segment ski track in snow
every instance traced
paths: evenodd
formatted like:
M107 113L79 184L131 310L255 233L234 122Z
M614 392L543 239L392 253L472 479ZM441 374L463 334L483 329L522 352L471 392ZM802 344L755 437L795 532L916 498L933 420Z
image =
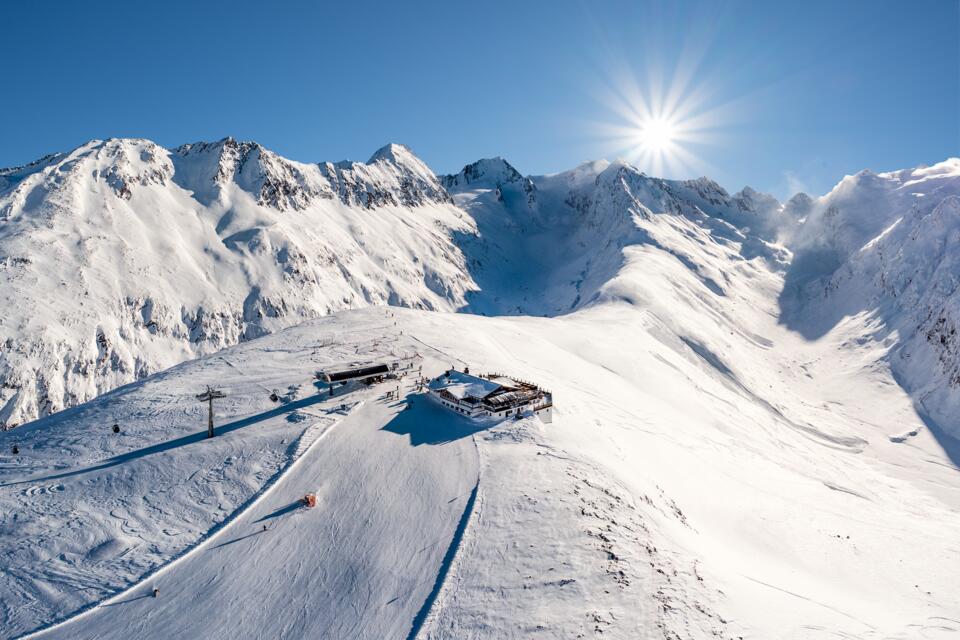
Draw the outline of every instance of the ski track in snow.
M413 621L410 632L407 636L407 640L416 640L424 624L444 586L448 574L453 564L473 512L479 488L480 480L478 479L472 490L449 547L444 557L433 588Z
M312 447L336 426L341 420L337 420L331 423L319 421L308 427L298 440L294 456L282 470L269 479L259 492L222 522L212 529L197 543L127 588L67 618L53 623L48 626L17 636L18 640L28 640L39 637L70 624L79 622L106 606L116 603L142 589L149 583L154 582L180 563L188 562L193 555L213 544L217 539L229 533L231 524L244 514L265 500L282 479L302 461ZM357 403L350 410L357 408L361 403Z

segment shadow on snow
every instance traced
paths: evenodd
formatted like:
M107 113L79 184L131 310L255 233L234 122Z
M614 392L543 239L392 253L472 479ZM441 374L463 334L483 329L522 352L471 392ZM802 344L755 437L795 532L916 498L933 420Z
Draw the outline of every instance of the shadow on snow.
M278 509L271 513L264 516L256 521L258 523L279 517L292 512L296 511L303 506L303 502L301 500L297 500Z
M400 411L382 430L401 435L409 435L411 446L443 444L461 439L492 427L495 423L488 421L477 421L443 408L425 396L409 396L409 409Z
M0 485L0 487L68 478L88 473L107 469L150 456L207 440L207 430L201 431L115 456L93 466L39 477L33 477ZM326 399L324 395L319 394L282 405L273 409L227 423L215 428L218 436L288 413L298 409L316 404Z
M242 541L266 532L266 529L259 529L253 532L233 539L216 545L211 548L211 551Z
M447 575L461 543L472 513L476 499L479 486L479 478L472 490L459 521L450 544L443 558L432 589L413 621L406 640L415 640L419 633L442 588Z

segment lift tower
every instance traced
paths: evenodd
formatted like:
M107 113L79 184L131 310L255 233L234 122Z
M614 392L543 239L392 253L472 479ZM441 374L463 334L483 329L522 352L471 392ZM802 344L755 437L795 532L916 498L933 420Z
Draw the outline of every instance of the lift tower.
M226 394L217 389L213 389L207 385L206 391L196 396L197 399L208 403L208 438L213 438L215 434L214 430L213 415L213 400L216 398L222 398L226 397Z

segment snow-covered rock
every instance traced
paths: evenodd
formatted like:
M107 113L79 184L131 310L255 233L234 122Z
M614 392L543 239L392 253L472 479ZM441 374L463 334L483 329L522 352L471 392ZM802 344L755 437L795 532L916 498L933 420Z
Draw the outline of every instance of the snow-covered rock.
M960 313L960 159L951 159L929 167L885 173L861 172L843 179L831 192L811 204L808 215L790 242L795 255L782 296L785 322L810 337L822 336L846 318L869 312L877 319L870 338L885 344L900 384L911 392L919 410L941 428L960 438L960 430L955 426L960 404L960 340L956 336Z
M470 188L484 188L493 189L498 200L503 203L508 197L511 201L507 208L512 208L519 204L523 204L529 209L534 209L537 203L536 186L531 178L522 176L514 167L500 157L489 159L483 159L466 166L457 174L442 177L443 185L450 191L464 191Z
M289 161L253 142L239 142L229 137L214 143L197 143L182 145L170 155L176 163L178 184L191 192L199 202L208 205L223 195L230 185L236 185L254 197L257 204L280 210L303 210L318 198L333 198L333 190L316 166Z
M366 164L354 162L327 163L320 165L321 171L345 204L373 208L387 205L413 207L430 204L445 204L453 201L432 171L404 145L389 144L374 153Z
M925 214L916 206L899 218L834 272L823 287L827 295L819 305L833 311L834 316L866 310L878 313L883 322L876 332L878 339L888 339L892 344L891 358L901 384L913 394L921 411L960 439L960 429L956 428L956 416L960 414L960 336L956 333L960 325L960 197L951 194Z
M960 194L960 159L953 158L932 166L882 173L865 170L842 179L830 192L814 201L803 223L790 238L789 244L796 253L819 252L832 258L831 265L824 262L823 269L840 264L914 207L921 212L930 212L947 196ZM828 275L830 271L820 271L815 275Z
M312 165L288 161L256 144L226 140L185 145L171 152L147 140L96 140L65 154L53 155L26 166L1 172L3 188L0 192L0 297L7 311L0 320L0 415L5 428L57 411L176 363L338 309L377 304L453 310L464 304L466 292L476 288L451 234L476 232L428 168L403 147L393 145L375 154L370 164Z
M790 198L784 205L784 211L787 216L798 223L802 223L812 210L814 205L814 199L805 193L799 192Z

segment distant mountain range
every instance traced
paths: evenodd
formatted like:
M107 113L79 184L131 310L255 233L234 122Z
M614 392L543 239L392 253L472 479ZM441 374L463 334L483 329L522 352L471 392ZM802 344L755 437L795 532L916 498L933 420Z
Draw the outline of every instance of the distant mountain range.
M228 139L167 149L139 138L92 141L68 153L50 155L24 166L0 170L0 348L0 423L5 429L89 400L101 393L189 359L320 316L348 308L383 305L495 315L558 315L622 295L616 280L639 247L679 260L702 283L705 296L724 296L724 274L705 268L697 248L662 238L656 227L675 219L723 242L739 244L739 259L784 281L780 295L781 321L812 339L826 332L847 313L872 309L882 316L875 338L893 340L890 352L904 381L931 415L954 415L960 372L959 264L952 246L960 236L960 159L951 159L931 167L881 174L865 172L843 179L832 192L816 199L800 193L784 203L747 187L732 195L708 178L678 182L648 176L625 162L592 162L551 176L524 176L502 158L479 160L455 175L437 176L404 145L386 145L365 162L305 164L288 160L255 143Z

